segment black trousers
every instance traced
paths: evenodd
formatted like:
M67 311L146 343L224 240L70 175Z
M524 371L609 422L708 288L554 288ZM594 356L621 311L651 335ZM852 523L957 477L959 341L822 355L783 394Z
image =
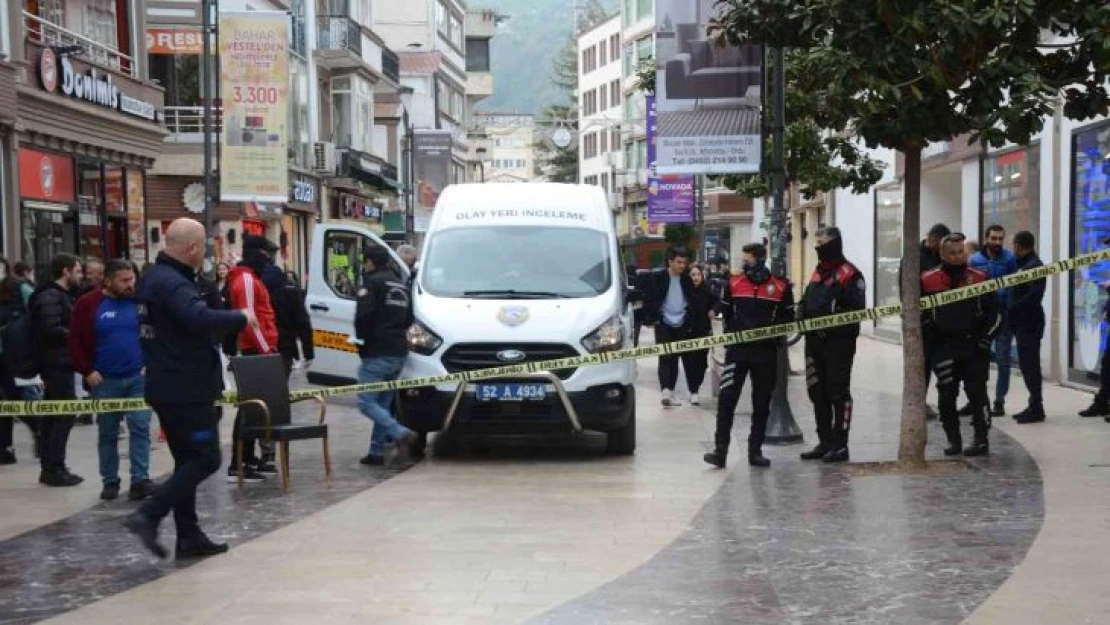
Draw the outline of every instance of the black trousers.
M957 403L961 382L973 411L972 418L976 439L985 441L991 422L991 415L987 387L990 353L972 348L965 348L957 351L941 351L935 355L935 373L937 378L938 400L938 408L941 422L950 442L960 442L960 430Z
M691 394L697 393L704 380L706 372L708 368L708 350L698 350L693 352L689 352L681 354L681 361L685 374L688 388Z
M66 470L66 455L69 436L75 421L75 415L45 415L39 419L39 435L41 446L40 464L43 471L54 472ZM44 385L44 400L71 400L76 398L76 386L74 372L70 367L43 366L40 372Z
M740 398L745 380L750 376L752 383L752 416L748 444L749 455L759 452L764 441L771 401L777 377L776 348L772 347L729 347L726 353L726 363L722 370L716 420L715 447L719 453L727 453L729 446L736 408Z
M661 390L674 390L678 381L680 354L672 355L663 355L659 357L658 373ZM669 326L660 320L655 326L655 342L658 344L682 340L685 339L683 329Z
M1106 348L1103 352L1100 365L1100 387L1095 399L1095 401L1105 403L1110 403L1110 348Z
M806 377L809 396L813 404L819 442L830 448L838 449L847 446L852 419L853 403L850 391L851 375L856 349L856 338L832 338L807 335L805 347L806 365Z
M1043 408L1043 397L1042 390L1043 380L1040 357L1041 342L1043 338L1045 327L1045 321L1042 314L1041 319L1034 319L1032 323L1012 323L1013 332L1016 340L1019 360L1019 364L1025 385L1029 393L1029 407Z
M212 402L190 404L151 404L166 432L166 439L175 463L173 474L139 510L156 523L173 511L179 541L197 537L200 531L196 508L196 490L201 483L220 468L221 458L218 424L219 419L216 407Z
M262 439L243 437L241 430L244 426L241 411L237 413L232 432L232 460L231 467L237 467L236 451L238 447L237 443L242 437L243 443L243 461L245 465L255 466L261 463L272 462L275 454L273 448ZM294 360L292 356L283 354L282 356L287 382L290 377ZM244 351L243 356L261 355L257 352ZM255 450L256 442L258 447L258 454L256 455Z
M0 357L0 391L3 395L3 399L9 401L23 401L22 389L16 385L14 377L8 369L7 365ZM0 417L0 450L11 448L13 444L14 426L17 418L11 417ZM19 417L31 430L37 441L38 433L38 423L35 417Z

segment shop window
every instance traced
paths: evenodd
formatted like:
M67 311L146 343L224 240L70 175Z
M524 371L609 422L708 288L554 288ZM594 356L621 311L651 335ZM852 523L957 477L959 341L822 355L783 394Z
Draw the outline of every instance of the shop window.
M1103 124L1079 131L1073 138L1071 185L1072 192L1071 207L1073 230L1071 240L1071 257L1106 248L1104 241L1110 236L1110 124ZM1107 295L1104 286L1110 282L1110 262L1104 261L1071 272L1070 376L1073 381L1098 386L1101 354L1107 347L1107 337L1110 332L1104 313Z
M361 280L363 253L372 246L379 245L367 236L345 231L327 231L325 239L324 252L325 256L324 261L326 281L333 292L338 296L349 299L356 299ZM402 270L392 258L390 264L391 268L401 276Z
M875 216L875 265L876 269L875 284L875 306L893 305L900 302L899 268L902 256L903 205L901 185L876 189L875 200L876 205ZM894 333L900 333L900 317L886 317L876 321L876 327Z
M130 61L128 12L129 4L126 0L24 0L24 11L38 18L27 22L28 38L32 41L50 46L61 46L73 44L71 33L76 33L88 42L85 52L85 58L99 64L129 72L133 69Z
M981 226L979 236L990 224L998 224L1006 228L1008 240L1017 231L1026 230L1032 232L1039 241L1040 204L1039 171L1039 145L986 158L982 163Z
M294 164L307 168L310 164L309 100L310 96L307 62L299 58L293 57L290 61L291 82L289 114L290 120L290 139L288 147L289 157Z

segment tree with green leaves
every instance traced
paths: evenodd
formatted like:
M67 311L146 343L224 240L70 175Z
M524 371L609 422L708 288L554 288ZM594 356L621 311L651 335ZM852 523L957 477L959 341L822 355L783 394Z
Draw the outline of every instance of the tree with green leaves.
M1069 0L892 0L866 4L844 0L721 0L722 14L710 27L720 39L731 43L756 42L791 49L794 91L804 95L808 116L820 129L853 134L871 147L881 146L902 152L905 158L903 228L902 314L904 375L899 462L906 468L923 467L926 442L924 364L921 330L918 242L919 236L922 149L932 142L948 140L966 133L993 146L1028 143L1058 105L1063 115L1080 121L1106 112L1110 103L1110 11L1105 2L1076 2Z
M579 56L577 49L577 37L579 33L592 27L608 17L609 11L597 0L589 0L576 14L577 22L575 31L562 46L552 61L551 82L559 88L563 101L545 106L542 116L551 124L563 126L574 132L577 127L578 110L576 102L578 87ZM541 172L549 182L578 183L578 146L575 141L565 148L555 147L545 135L536 143L537 161Z

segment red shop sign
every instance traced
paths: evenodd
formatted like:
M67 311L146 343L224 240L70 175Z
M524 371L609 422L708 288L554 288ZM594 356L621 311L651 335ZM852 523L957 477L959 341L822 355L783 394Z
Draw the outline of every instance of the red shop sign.
M61 203L71 203L75 201L74 174L73 158L20 147L18 154L19 168L19 190L21 198Z

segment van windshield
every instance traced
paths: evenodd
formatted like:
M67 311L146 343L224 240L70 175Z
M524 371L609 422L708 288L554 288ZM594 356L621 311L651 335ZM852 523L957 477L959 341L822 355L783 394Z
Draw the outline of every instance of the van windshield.
M444 297L515 299L578 298L594 297L607 291L612 283L609 240L604 233L590 229L511 226L492 228L462 228L439 231L431 240L418 273L420 284L431 294Z

